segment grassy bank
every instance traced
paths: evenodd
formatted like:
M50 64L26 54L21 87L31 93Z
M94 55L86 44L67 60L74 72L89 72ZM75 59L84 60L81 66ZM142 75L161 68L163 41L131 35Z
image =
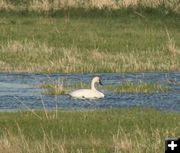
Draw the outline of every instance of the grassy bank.
M177 113L166 113L148 109L132 108L130 109L121 109L117 110L113 109L108 110L80 111L65 111L41 112L32 112L0 113L0 150L4 153L18 152L27 152L31 153L40 152L52 153L59 152L63 153L70 152L108 152L137 153L142 152L153 153L151 152L158 153L164 151L164 139L167 137L180 137L180 115ZM36 115L32 114L36 113Z
M81 7L66 7L63 5L58 9L50 9L38 12L39 9L31 11L29 9L32 3L26 3L20 0L15 3L9 0L7 5L13 5L12 9L9 7L3 8L1 5L0 22L0 27L1 31L0 40L0 71L33 72L46 72L50 73L57 72L69 73L88 72L128 72L151 71L180 71L180 25L179 14L168 7L168 1L152 1L153 3L138 2L134 0L128 2L134 5L121 6L117 9L111 9L108 7L90 7L85 8ZM39 1L35 1L37 5L42 7L45 5L38 5ZM179 7L174 2L172 6ZM46 5L50 7L55 5ZM48 1L43 0L44 3Z

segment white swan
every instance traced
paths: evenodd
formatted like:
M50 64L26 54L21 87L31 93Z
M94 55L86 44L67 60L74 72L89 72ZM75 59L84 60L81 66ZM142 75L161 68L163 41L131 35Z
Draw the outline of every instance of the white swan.
M100 77L94 77L92 80L91 85L91 89L81 89L73 91L70 93L68 94L71 96L75 98L84 99L94 99L103 98L104 96L104 94L100 92L97 90L96 91L95 84L98 83L101 85L102 85Z

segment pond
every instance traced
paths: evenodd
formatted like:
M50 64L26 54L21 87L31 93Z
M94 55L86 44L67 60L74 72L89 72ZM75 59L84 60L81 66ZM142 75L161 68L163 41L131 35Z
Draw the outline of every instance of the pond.
M85 74L42 74L20 73L0 73L0 111L11 111L31 109L57 109L88 109L111 108L139 107L154 108L161 110L180 112L180 72L164 73L151 72L147 73L107 73ZM38 88L41 84L52 82L61 79L63 79L71 83L83 81L83 82L88 83L91 81L92 77L97 75L101 76L103 80L104 85L114 85L119 84L125 81L129 81L134 82L140 81L157 83L169 86L171 91L165 92L143 93L115 93L104 90L100 90L105 94L105 98L96 100L83 100L73 99L67 95L52 96L48 95L44 95L42 89Z

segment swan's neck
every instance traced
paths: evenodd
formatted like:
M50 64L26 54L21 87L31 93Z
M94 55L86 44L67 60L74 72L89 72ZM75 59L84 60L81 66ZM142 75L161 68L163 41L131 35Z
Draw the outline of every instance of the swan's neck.
M95 87L95 82L93 80L91 83L91 89L97 91Z

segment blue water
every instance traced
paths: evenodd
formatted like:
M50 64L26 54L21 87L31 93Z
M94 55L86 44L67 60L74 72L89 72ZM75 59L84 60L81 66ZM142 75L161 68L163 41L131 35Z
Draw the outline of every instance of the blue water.
M90 74L40 74L18 73L0 73L0 111L11 111L29 109L44 109L42 108L51 109L85 109L108 108L120 108L131 107L135 106L138 107L155 108L160 110L180 112L180 72L166 73L159 73L112 73ZM170 87L170 91L163 93L137 93L115 93L107 91L102 89L101 91L105 94L105 98L96 100L83 100L73 99L67 95L55 96L49 96L43 94L43 90L38 88L41 84L52 82L61 79L68 83L72 83L82 81L88 83L91 81L92 77L98 75L102 77L104 85L112 85L121 84L126 81L139 82L139 81L157 83L163 84Z

